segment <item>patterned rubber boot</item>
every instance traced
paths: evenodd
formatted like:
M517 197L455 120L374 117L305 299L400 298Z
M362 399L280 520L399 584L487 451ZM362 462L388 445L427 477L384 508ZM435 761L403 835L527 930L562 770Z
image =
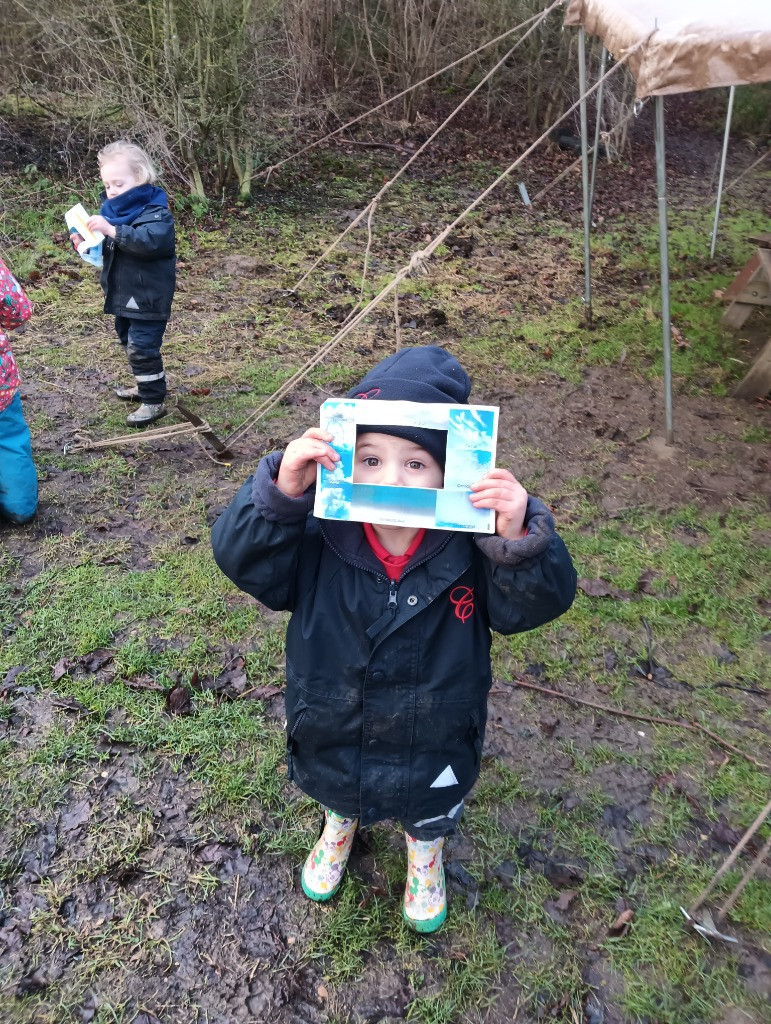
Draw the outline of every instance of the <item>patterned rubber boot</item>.
M138 409L127 416L126 421L129 425L136 426L144 426L166 415L167 411L166 405L163 402L154 404L143 403L139 405Z
M301 882L304 893L313 901L327 901L333 896L339 887L348 861L358 821L356 818L347 818L325 808L325 827L319 839L308 856L302 869Z
M406 922L415 930L422 933L430 933L439 929L445 921L447 914L445 875L442 859L444 836L427 842L415 839L405 832L408 860L407 879L404 898L403 915Z

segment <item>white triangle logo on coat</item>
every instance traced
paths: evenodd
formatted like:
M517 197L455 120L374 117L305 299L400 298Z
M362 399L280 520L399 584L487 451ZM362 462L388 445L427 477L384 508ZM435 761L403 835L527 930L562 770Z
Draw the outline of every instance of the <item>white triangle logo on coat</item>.
M125 308L138 310L139 308L138 304L133 296L131 296L127 303Z
M430 788L441 788L459 784L458 781L450 765L448 765L437 777L431 785Z

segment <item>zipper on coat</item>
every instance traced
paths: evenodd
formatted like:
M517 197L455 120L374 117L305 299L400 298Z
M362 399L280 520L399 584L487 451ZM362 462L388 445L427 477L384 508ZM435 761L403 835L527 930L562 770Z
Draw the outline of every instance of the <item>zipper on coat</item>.
M397 593L398 581L391 580L389 583L389 594L385 612L366 630L366 635L370 640L374 640L383 630L389 626L395 617L398 609Z

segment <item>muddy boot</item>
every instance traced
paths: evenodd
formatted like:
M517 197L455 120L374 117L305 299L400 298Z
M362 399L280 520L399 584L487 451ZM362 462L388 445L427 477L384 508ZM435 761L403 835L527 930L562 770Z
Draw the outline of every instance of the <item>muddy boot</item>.
M405 832L408 860L407 878L404 897L403 914L405 921L415 930L422 933L434 932L441 927L447 917L447 905L444 868L442 861L444 838L442 837L429 841L421 841L413 838Z
M114 388L115 395L120 399L126 401L140 401L139 390L138 385L127 387Z
M127 416L127 424L134 426L144 426L166 415L167 411L166 407L164 403L154 404L148 404L142 403L136 411Z
M353 842L358 819L344 817L325 809L325 827L319 839L308 856L302 869L301 882L304 893L313 901L327 901L333 896L339 887L347 864Z

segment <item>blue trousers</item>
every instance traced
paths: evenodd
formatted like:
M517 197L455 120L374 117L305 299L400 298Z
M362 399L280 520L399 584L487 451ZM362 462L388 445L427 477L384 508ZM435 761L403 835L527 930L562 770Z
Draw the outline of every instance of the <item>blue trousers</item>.
M0 516L16 523L24 523L34 517L38 503L38 483L36 469L32 458L30 433L24 418L20 396L17 391L9 406L0 412Z
M166 396L166 379L160 349L167 321L143 320L120 316L115 316L115 328L121 344L125 346L131 370L136 380L141 402L149 404L161 404Z

